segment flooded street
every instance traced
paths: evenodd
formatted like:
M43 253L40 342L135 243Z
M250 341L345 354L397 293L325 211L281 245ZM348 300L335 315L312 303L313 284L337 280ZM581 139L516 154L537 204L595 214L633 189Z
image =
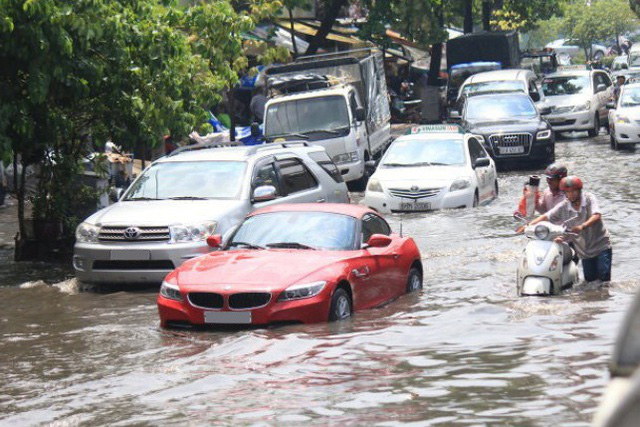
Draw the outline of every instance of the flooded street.
M0 249L0 296L4 302L0 317L0 425L25 425L51 423L55 425L100 424L278 425L325 424L394 425L589 425L608 379L607 366L620 322L640 281L639 238L640 200L634 178L640 174L640 152L610 150L608 135L595 138L563 138L556 143L556 158L585 180L585 189L598 197L613 244L613 280L609 288L580 285L561 296L549 298L521 298L516 295L516 262L527 238L513 234L516 224L511 217L530 171L499 173L500 199L481 208L402 216L403 233L414 237L422 251L425 276L423 293L405 296L383 308L357 313L353 319L335 324L300 325L266 329L207 331L164 331L159 328L155 301L157 289L129 291L87 290L68 277L72 271L45 265L16 265L10 261L9 250ZM387 216L396 233L400 227L400 215Z

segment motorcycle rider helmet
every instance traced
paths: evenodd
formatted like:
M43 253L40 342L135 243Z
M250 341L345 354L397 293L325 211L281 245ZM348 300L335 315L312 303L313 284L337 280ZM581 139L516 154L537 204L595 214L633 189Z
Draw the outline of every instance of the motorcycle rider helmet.
M568 172L567 168L563 164L559 163L553 163L545 169L545 176L549 179L561 179L568 176Z
M575 176L569 176L562 178L559 184L560 191L575 190L579 190L583 188L583 183L579 177Z

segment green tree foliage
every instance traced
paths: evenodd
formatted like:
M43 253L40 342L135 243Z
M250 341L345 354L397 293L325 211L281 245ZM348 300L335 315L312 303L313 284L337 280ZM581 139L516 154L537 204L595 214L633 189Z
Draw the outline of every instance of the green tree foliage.
M576 0L567 7L564 16L564 26L565 36L576 40L583 49L588 60L592 58L591 45L611 37L616 37L622 33L634 28L637 24L633 17L629 4L623 0L600 0L594 1L588 6L581 1Z
M69 156L77 162L90 137L97 142L105 141L109 134L119 143L132 148L141 144L148 146L158 144L163 133L171 133L179 138L206 121L208 108L220 99L220 91L237 83L238 71L247 69L247 59L242 50L241 33L252 29L257 21L276 12L283 5L278 1L259 0L245 1L241 12L236 12L229 0L219 0L199 4L186 10L169 0L0 0L0 152L12 151L24 166L37 163L45 168L64 163L59 156ZM18 182L19 211L22 234L24 232L24 186ZM56 192L44 186L40 198L59 205ZM44 208L43 213L60 217L66 216L65 205L52 212ZM71 181L76 178L69 173L55 178ZM63 180L55 186L66 186Z
M493 29L502 30L509 30L528 31L536 27L539 21L546 20L557 14L566 2L565 0L502 0L499 2L495 1L491 3L492 9L492 16L490 22Z

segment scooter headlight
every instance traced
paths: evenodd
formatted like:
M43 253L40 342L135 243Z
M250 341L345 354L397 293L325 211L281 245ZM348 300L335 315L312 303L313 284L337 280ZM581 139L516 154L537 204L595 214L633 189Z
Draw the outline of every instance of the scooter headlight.
M550 231L548 227L544 225L537 225L534 230L534 233L537 239L544 240L546 240L549 235Z

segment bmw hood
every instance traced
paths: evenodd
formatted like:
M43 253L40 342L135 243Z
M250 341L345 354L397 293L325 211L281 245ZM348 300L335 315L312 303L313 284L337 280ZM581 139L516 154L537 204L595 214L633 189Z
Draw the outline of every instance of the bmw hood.
M176 272L178 285L182 287L195 288L212 291L225 287L239 285L245 290L271 290L280 289L298 283L304 283L305 278L317 271L350 257L350 252L277 249L267 249L263 250L245 250L223 251L214 252L185 262Z
M219 220L229 213L239 209L244 203L240 200L155 200L151 201L121 201L99 211L84 221L98 226L109 225L163 226L174 224L184 224L195 223L210 220Z
M442 186L448 185L456 179L462 176L470 176L470 171L468 167L461 165L459 166L437 166L401 167L379 168L372 177L377 179L386 187L404 183L411 183L421 187Z

